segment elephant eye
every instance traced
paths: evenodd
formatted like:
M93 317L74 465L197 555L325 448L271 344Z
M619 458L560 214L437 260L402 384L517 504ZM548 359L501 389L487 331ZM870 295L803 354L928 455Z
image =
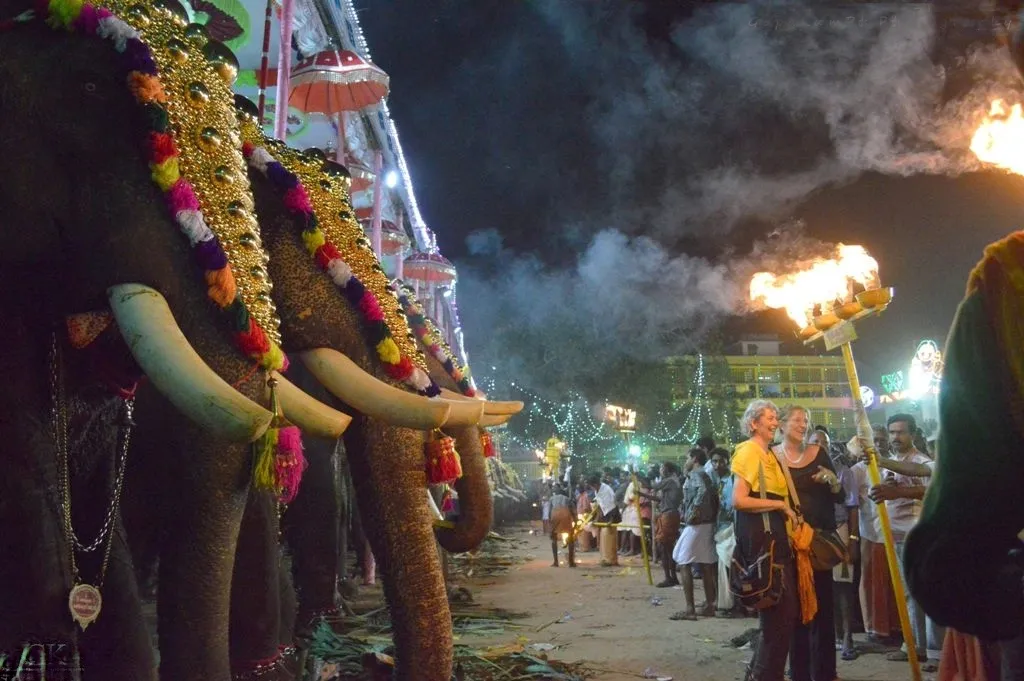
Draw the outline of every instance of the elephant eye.
M86 93L93 94L97 91L97 85L92 82L87 82L83 86Z

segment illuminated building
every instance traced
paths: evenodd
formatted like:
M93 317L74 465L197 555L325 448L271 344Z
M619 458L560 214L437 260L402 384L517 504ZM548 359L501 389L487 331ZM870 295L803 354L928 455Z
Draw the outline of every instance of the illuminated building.
M834 438L847 440L855 434L853 404L846 372L841 355L780 355L781 342L776 336L753 336L729 347L726 355L714 359L724 362L723 370L708 375L710 401L720 405L728 405L733 421L737 425L747 404L757 398L773 400L780 408L788 404L799 404L809 410L812 425L825 425ZM679 356L668 360L673 383L673 402L688 400L688 387L684 384L685 377L692 375L698 360L698 356ZM708 410L717 411L710 404Z

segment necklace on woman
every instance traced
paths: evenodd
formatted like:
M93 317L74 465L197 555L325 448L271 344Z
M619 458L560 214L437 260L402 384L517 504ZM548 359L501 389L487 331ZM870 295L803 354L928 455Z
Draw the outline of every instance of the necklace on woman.
M792 466L797 466L800 464L804 454L804 450L799 451L796 457L791 456L789 446L789 444L784 442L783 445L783 449L784 455L788 463Z

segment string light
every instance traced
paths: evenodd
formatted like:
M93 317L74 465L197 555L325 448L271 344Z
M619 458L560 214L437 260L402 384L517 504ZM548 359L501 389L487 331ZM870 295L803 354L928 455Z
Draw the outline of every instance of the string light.
M592 462L621 460L623 454L621 434L604 421L595 419L589 402L581 393L570 391L565 402L554 402L511 380L502 390L492 376L480 379L486 393L493 398L521 398L527 405L521 416L510 422L504 434L508 442L526 451L544 449L544 442L553 432L566 443L571 453L585 456ZM632 443L648 451L654 444L677 443L694 443L705 434L712 434L718 442L727 443L732 441L731 425L735 418L726 404L717 410L708 389L708 377L703 354L697 356L697 363L690 381L688 397L672 410L656 412L633 436Z

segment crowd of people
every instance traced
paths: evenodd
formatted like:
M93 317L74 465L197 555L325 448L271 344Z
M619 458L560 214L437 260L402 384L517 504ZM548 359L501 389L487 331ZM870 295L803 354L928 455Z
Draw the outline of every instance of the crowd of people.
M837 657L850 661L860 656L852 634L863 632L872 645L891 648L889 660L906 663L909 657L903 638L876 504L886 504L898 556L904 541L920 512L921 502L935 466L914 416L899 414L874 427L873 445L883 477L881 485L870 484L867 459L868 443L855 438L848 443L832 442L828 429L811 425L808 411L799 405L780 408L765 399L749 404L742 421L748 439L729 451L705 436L690 449L681 467L670 460L648 470L627 471L609 468L586 476L573 488L558 482L550 483L544 497L545 530L551 536L553 567L559 566L559 546L567 546L570 567L576 567L575 552L598 551L599 527L615 527L604 535L604 541L615 541L617 556L639 555L641 531L663 573L659 588L681 587L686 607L669 618L691 622L703 617L759 617L759 634L746 679L761 681L832 681L837 679ZM814 541L830 541L838 557L827 567L812 564L803 580L798 567L800 542L777 541L773 561L782 566L783 587L777 604L757 609L744 606L734 595L730 577L735 558L749 552L763 536L797 537L796 529L805 525ZM945 635L907 595L907 603L917 657L924 671L937 671ZM703 583L704 603L695 602L695 579Z

